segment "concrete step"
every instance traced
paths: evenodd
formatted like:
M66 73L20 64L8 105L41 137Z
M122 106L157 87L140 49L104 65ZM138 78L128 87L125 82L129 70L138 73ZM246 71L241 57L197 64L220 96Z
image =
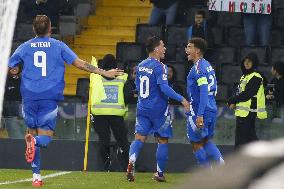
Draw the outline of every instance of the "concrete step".
M78 45L73 48L73 49L76 53L83 54L104 54L100 52L104 52L106 54L113 54L115 55L116 50L116 46L114 45L115 46L98 45Z
M88 36L93 35L110 36L131 36L135 35L135 29L132 27L126 28L128 27L116 28L112 28L110 29L105 27L99 28L94 28L96 27L85 30L80 34L83 35Z
M86 36L76 36L74 43L76 45L116 45L117 42L131 42L135 40L135 37L133 36L123 36L119 37L115 36L94 36L90 37Z
M111 16L90 16L88 19L88 23L89 27L100 26L111 26L109 27L121 26L125 27L126 26L136 26L136 24L144 23L148 23L148 17L144 16L138 17L140 16L135 17L121 16L109 17Z
M151 8L149 7L113 7L98 7L96 10L96 15L101 16L123 16L132 17L132 16L136 17L140 16L145 17L149 17L151 10Z
M102 6L108 6L125 7L152 7L152 4L148 1L142 2L138 0L118 0L120 1L116 0L103 0L102 2Z

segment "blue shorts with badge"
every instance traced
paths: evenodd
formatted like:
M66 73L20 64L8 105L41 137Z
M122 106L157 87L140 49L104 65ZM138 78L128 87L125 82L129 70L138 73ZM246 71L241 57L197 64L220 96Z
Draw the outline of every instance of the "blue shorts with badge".
M50 130L54 131L55 130L58 108L57 101L53 100L30 100L26 101L23 101L23 109L22 109L24 121L28 128L33 129L37 129Z
M171 115L169 111L167 111L167 113L159 118L152 118L148 116L142 115L137 115L136 120L135 129L135 133L137 133L143 136L152 135L153 135L156 137L170 138L173 136L172 129L172 124Z
M195 115L188 115L187 120L187 135L190 141L195 142L200 142L202 139L207 138L211 139L214 135L214 131L216 123L217 117L217 112L205 112L203 118L204 123L204 127L202 128L201 129L196 126L196 120L197 116Z

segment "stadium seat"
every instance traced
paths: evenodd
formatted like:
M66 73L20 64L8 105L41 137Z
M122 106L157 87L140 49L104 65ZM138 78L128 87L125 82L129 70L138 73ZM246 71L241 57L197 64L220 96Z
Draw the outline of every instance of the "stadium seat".
M271 38L270 44L272 47L276 47L281 46L284 44L284 38L283 31L279 29L272 29Z
M231 47L222 47L218 48L208 49L205 55L205 57L209 62L213 62L218 64L223 63L232 63L236 61L236 57L235 48Z
M181 62L173 61L169 61L164 63L167 65L170 65L174 67L176 69L177 75L177 81L184 81L182 82L186 81L186 74L188 73L185 73L185 64L188 62Z
M280 48L272 48L271 53L271 62L273 63L279 61L284 62L284 48L278 47Z
M227 85L223 85L221 84L217 86L217 93L216 100L220 102L226 102L228 99L228 87Z
M257 54L259 60L259 64L262 65L267 65L268 61L267 55L267 51L266 47L262 47L260 46L256 47L248 46L242 46L240 50L240 61L251 52L253 52Z
M272 4L275 9L280 8L284 8L284 1L282 0L273 0L272 3Z
M175 61L176 59L176 49L177 49L176 45L168 45L166 46L165 59L167 61Z
M276 24L277 26L283 28L284 28L284 21L283 23L284 17L284 8L280 8L282 9L277 9L277 14L276 19L277 17Z
M90 3L81 3L77 4L77 6L75 10L76 17L78 18L82 18L86 17L90 14L91 8L91 7Z
M116 57L118 61L124 63L122 64L126 64L131 61L138 61L142 60L146 58L146 54L144 45L138 43L128 42L118 42L116 48Z
M271 67L269 66L259 66L258 69L259 72L265 77L266 81L266 82L270 82L273 78L273 76L271 72Z
M165 39L167 45L174 45L181 46L187 43L188 40L187 31L188 28L183 26L169 26L166 28L166 32Z
M237 27L241 27L242 19L242 15L239 13L222 12L218 12L217 15L218 15L217 18L217 23L219 26L226 27L230 27L232 26Z
M76 17L74 16L60 16L59 23L59 31L60 35L64 36L69 35L76 35Z
M185 45L183 46L177 46L176 49L176 61L182 61L180 62L187 61L187 55L185 51Z
M230 28L229 29L227 35L227 40L229 45L235 47L244 46L245 44L245 34L243 29L239 27L232 27Z
M90 82L89 78L80 78L77 80L76 95L76 96L80 97L82 101L82 102L86 102L88 101L89 93L89 86Z
M223 28L219 27L214 27L210 29L212 30L211 31L213 36L213 42L215 46L219 46L223 44L224 42L224 32Z
M224 65L222 65L221 70L221 77L222 83L226 84L230 87L231 87L235 84L233 83L239 83L240 78L242 75L241 69L240 66Z
M31 24L19 23L21 24L16 25L15 29L15 33L14 40L17 40L26 41L34 37L35 35L33 31L33 25Z
M163 39L164 32L164 28L161 26L156 26L145 24L137 24L136 29L136 42L141 43L145 43L148 37L156 35L155 36L161 37L159 38Z

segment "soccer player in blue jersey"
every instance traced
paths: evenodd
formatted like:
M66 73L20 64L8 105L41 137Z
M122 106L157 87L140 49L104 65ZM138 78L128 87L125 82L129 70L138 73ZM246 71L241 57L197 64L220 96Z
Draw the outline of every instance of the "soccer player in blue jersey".
M40 173L40 148L46 148L51 141L55 129L58 107L57 105L58 101L63 100L63 92L65 84L64 79L65 68L64 63L71 64L80 69L90 72L100 74L107 77L114 77L121 74L122 70L115 69L108 71L101 70L78 58L74 52L64 43L50 37L51 33L51 23L49 18L44 15L37 15L33 22L33 29L36 35L36 37L26 42L19 46L9 60L9 66L11 70L19 64L23 64L21 87L21 91L23 107L23 112L24 120L28 128L28 134L25 136L27 145L25 154L27 162L31 163L33 175L33 180L32 185L39 188L43 184Z
M152 134L157 138L158 144L156 153L157 167L157 171L154 175L153 179L160 182L165 181L164 172L168 157L168 138L172 137L171 118L168 109L168 99L169 97L182 103L186 110L189 111L189 103L185 98L178 94L168 85L167 72L167 66L160 62L161 59L164 59L165 49L163 41L158 37L154 36L149 38L146 43L146 49L149 54L148 58L144 60L138 65L136 73L136 87L139 95L137 105L137 115L135 129L135 139L130 146L129 161L127 172L127 181L134 181L135 163L141 149L146 139L147 135Z
M187 121L187 131L188 137L192 145L193 151L199 165L205 167L209 167L211 159L219 164L223 164L224 162L223 158L219 150L215 144L211 140L214 134L214 130L216 122L217 116L217 108L216 104L215 97L217 93L217 82L214 70L208 61L203 58L205 52L207 47L207 44L205 40L201 38L192 38L189 42L185 50L188 56L188 60L193 61L194 64L189 73L187 77L187 91L190 103L191 103L191 109L188 114Z

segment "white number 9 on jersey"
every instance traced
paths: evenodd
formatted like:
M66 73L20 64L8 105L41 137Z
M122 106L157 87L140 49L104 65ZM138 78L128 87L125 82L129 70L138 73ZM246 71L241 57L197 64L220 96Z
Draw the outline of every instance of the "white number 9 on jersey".
M147 98L149 95L149 78L147 76L143 76L141 77L140 78L140 88L139 93L142 98ZM144 82L145 84L145 91L144 88Z
M42 72L42 76L46 76L47 75L46 70L46 53L43 51L36 51L34 54L34 65L39 68L41 68ZM41 57L41 61L39 61L39 57Z

